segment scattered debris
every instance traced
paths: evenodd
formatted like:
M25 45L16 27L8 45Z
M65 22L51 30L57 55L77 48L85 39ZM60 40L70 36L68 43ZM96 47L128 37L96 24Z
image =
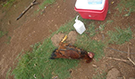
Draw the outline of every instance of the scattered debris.
M36 78L36 75L34 73L33 77Z
M100 30L102 37L102 39L103 41L105 37L103 31L103 29L100 25L99 27L99 32Z
M8 25L12 24L11 23L10 19L8 22Z
M93 64L91 65L95 68L99 67L97 65Z
M125 60L126 59L112 58L112 57L104 57L109 59L113 59L118 61L128 62L128 60L129 60L132 64L135 65L135 62L130 58L130 49L129 46L131 43L128 44L128 52L126 52L127 53L127 58L128 58L128 60ZM119 52L123 52L115 49L112 49L112 48L111 49ZM109 49L110 49L110 48ZM125 52L124 53L125 53Z
M54 76L51 78L56 79L58 78L58 76Z
M111 4L114 4L114 1L112 1Z
M131 8L130 8L128 13L123 16L127 17L130 16L131 12L132 12Z
M52 76L53 74L52 79L57 79L58 77L53 71L52 74Z

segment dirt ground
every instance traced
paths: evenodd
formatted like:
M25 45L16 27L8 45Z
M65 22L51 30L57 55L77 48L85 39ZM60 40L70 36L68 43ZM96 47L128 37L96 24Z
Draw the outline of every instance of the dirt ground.
M58 0L53 4L44 7L46 7L46 8L40 12L36 13L36 11L39 7L37 6L43 2L43 0L37 0L38 4L34 6L21 18L17 21L16 20L16 19L21 13L32 1L33 0L16 0L13 4L13 6L9 8L3 8L0 4L0 30L9 32L9 33L1 38L0 39L0 79L4 79L6 78L6 74L9 68L13 66L15 61L18 54L24 50L28 50L30 49L30 45L32 45L38 42L41 42L46 38L53 32L57 30L62 25L66 23L76 16L78 13L74 11L74 5L76 0ZM135 67L130 61L126 62L124 62L117 60L109 59L106 57L114 57L116 58L128 60L127 57L127 53L122 53L106 48L104 49L105 53L105 57L103 58L99 61L95 61L95 60L89 64L87 64L83 61L82 60L77 68L78 69L72 70L70 79L92 79L92 77L98 73L107 72L111 70L112 68L116 68L119 72L120 76L121 79L124 79L135 78ZM118 10L113 8L118 5L119 1L115 0L109 0L109 9L111 13L107 14L106 20L104 22L108 20L114 20L113 25L106 24L105 33L109 30L114 30L113 26L120 26L121 28L125 28L128 26L132 26L131 28L133 32L133 39L129 41L131 42L130 48L130 52L132 52L131 57L134 62L135 60L135 48L134 50L135 42L135 21L134 16L135 18L135 13L130 13L132 14L128 17L123 17L123 16L126 12L121 14L120 16L117 16ZM125 43L121 45L109 45L109 47L123 51L128 51L128 43ZM8 37L9 36L11 37L10 42L9 44L5 43L9 40ZM96 39L101 39L100 35L93 38ZM114 4L111 4L112 1L114 1ZM116 14L115 16L112 14Z

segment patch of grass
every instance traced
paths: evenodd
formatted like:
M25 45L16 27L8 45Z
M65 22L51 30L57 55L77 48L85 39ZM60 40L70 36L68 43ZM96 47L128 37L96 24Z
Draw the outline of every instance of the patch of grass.
M34 79L34 77L38 79L50 79L54 76L58 76L58 78L63 79L64 79L70 76L69 69L73 68L77 66L78 62L77 60L72 60L60 59L52 60L48 58L51 56L52 50L56 49L55 48L52 44L51 39L49 38L45 40L43 44L38 43L33 46L33 50L32 52L28 52L22 56L18 63L17 67L13 70L13 74L15 78L16 79Z
M9 5L11 6L15 0L7 0L5 4L3 4L3 7L5 7Z
M101 25L100 26L99 30L102 31L104 30L106 24L111 23L114 21L112 20L106 20L108 21Z
M95 35L96 35L95 26L94 22L90 23L90 24L88 28L87 27L86 33L90 33L90 35L91 37Z
M7 38L7 42L5 43L9 44L10 42L11 36L8 36Z
M10 67L7 72L6 77L6 79L8 79L8 76L12 74L10 74L11 68L12 67Z
M122 1L114 8L117 9L118 9L120 13L122 12L123 8L122 6L121 8L122 3L121 5ZM117 15L116 12L115 15Z
M119 9L120 13L124 10L122 9L125 9L126 8L129 12L130 13L135 11L135 0L121 0L120 3L115 7Z
M104 56L104 52L103 48L105 47L105 43L104 45L101 41L91 40L90 37L86 34L81 34L83 35L79 35L78 37L75 45L80 48L84 49L84 50L93 52L95 54L94 58L97 60L103 56Z
M128 13L123 16L126 16L127 17L128 15L129 17L132 11L132 9L130 8Z
M126 8L131 9L133 11L135 11L135 0L124 0L125 2L125 4L124 4Z
M7 32L1 31L0 32L0 38L7 34Z
M114 44L123 44L125 42L130 40L131 38L132 40L132 32L130 28L130 27L126 29L121 29L117 27L116 29L115 27L116 31L108 31L108 34L110 38L109 43Z
M92 78L93 79L106 79L106 77L107 73L103 72L102 74L99 73Z
M52 4L57 0L44 0L42 4L40 6L39 4L39 9L36 11L39 11L45 9L46 5Z

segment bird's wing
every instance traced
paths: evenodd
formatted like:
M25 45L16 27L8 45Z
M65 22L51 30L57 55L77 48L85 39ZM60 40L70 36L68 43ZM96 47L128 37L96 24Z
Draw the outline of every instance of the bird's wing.
M77 59L80 58L80 54L76 51L72 50L65 49L67 50L63 49L65 50L62 49L58 51L63 55L61 56L63 56L67 58Z

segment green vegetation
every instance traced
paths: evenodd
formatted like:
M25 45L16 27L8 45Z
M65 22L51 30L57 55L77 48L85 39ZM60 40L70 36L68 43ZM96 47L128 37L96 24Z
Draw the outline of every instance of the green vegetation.
M89 26L86 31L86 33L90 33L90 36L92 36L96 35L95 26L94 22L92 22Z
M80 48L85 49L83 50L94 52L95 56L93 57L97 60L103 56L104 54L104 50L103 49L105 45L100 41L98 41L90 39L88 35L87 34L83 34L79 36L78 37L77 41L75 45Z
M49 59L50 56L52 52L55 48L52 44L51 40L50 39L49 37L48 39L46 39L42 45L40 43L36 43L33 47L33 51L29 52L25 52L27 53L23 55L19 61L17 66L13 71L13 72L15 79L33 79L34 77L38 79L50 79L54 76L57 76L62 79L66 78L70 76L69 69L76 67L78 62L77 60L71 60L61 59L53 60Z
M0 38L7 34L7 32L1 31L0 32Z
M42 4L40 5L39 6L38 12L39 11L45 9L46 5L48 5L53 3L57 0L44 0Z
M101 24L99 30L102 31L104 30L106 24L114 22L112 21L114 20L109 20L103 24Z
M6 77L6 79L8 79L9 74L10 76L11 67L10 67L7 72Z
M130 13L135 11L135 0L124 0L120 1L120 2L116 8L118 8L120 12L121 13L124 9L124 11L128 11L128 15L130 15ZM127 16L127 15L126 14L126 16Z
M130 8L127 14L123 15L127 17L128 15L129 17L132 11L132 9Z
M11 37L9 36L7 36L7 42L5 43L9 44L10 42Z
M3 4L3 7L5 7L9 5L11 6L15 0L7 0L5 4Z
M114 31L108 31L108 34L110 38L109 43L114 44L114 43L117 44L121 44L125 43L125 42L130 40L132 37L132 32L130 28L130 27L126 29L114 28L116 29L115 33Z
M122 3L122 0L121 3L122 4L129 10L131 9L131 11L135 11L135 0L124 0L123 2L125 3Z
M4 43L8 44L10 43L10 41L11 37L6 35L8 34L8 32L0 31L0 38L4 36L5 34L7 38L7 41Z

